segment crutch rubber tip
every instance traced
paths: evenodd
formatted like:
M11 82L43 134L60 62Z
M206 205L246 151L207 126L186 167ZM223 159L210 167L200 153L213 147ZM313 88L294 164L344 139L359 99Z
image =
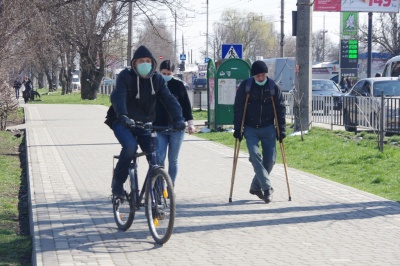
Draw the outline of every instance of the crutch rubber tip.
M232 203L232 198L229 198L229 203Z
M289 197L289 201L291 201L291 197Z

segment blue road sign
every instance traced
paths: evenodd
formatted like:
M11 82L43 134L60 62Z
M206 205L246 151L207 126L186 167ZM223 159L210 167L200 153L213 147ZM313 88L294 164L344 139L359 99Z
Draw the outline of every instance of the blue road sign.
M180 54L180 59L181 61L185 61L186 59L186 54Z
M238 58L242 59L242 44L222 44L222 57L223 59Z
M207 57L204 59L204 63L208 63L208 62L210 59L211 58Z

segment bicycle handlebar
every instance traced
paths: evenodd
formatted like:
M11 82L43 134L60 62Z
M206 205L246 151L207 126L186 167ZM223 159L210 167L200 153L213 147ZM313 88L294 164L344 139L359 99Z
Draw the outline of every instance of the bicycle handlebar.
M145 129L143 130L154 131L177 131L177 130L171 127L167 126L156 126L151 123L153 122L148 122L144 124L142 124L144 123L139 121L134 123L136 124L134 125L130 128Z

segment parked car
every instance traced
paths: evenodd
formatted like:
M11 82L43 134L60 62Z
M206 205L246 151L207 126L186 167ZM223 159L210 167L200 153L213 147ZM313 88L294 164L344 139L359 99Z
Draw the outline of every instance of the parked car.
M400 131L400 80L396 77L376 77L372 78L367 78L359 80L348 93L344 95L343 106L343 119L346 131L355 131L358 126L375 129L379 128L379 118L382 110L382 101L381 96L384 95L384 124L388 131Z
M74 74L72 77L72 89L75 90L80 90L81 86L79 76Z
M102 81L102 85L111 86L116 84L116 81L113 79L105 77L103 77Z
M196 78L195 80L194 78L193 85L193 89L196 90L205 90L207 87L207 79L205 78Z
M338 86L334 81L326 79L312 79L312 94L313 100L312 102L313 110L324 110L325 115L331 110L341 110L342 106L342 98L343 94ZM326 96L333 96L331 98Z

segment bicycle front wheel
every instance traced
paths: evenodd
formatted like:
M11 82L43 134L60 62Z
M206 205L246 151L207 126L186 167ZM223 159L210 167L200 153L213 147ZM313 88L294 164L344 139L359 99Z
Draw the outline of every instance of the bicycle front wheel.
M173 231L176 209L175 197L171 179L168 173L164 169L160 168L153 171L148 185L146 189L145 204L145 210L150 231L153 238L159 244L163 244L168 241ZM151 196L149 188L152 188L153 197Z
M134 191L132 191L130 177L124 184L124 193L125 195L123 199L118 198L113 195L113 201L112 199L113 207L114 219L119 229L126 231L131 226L134 219L135 212L135 208Z

